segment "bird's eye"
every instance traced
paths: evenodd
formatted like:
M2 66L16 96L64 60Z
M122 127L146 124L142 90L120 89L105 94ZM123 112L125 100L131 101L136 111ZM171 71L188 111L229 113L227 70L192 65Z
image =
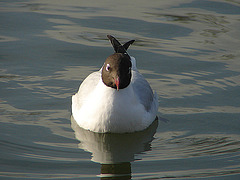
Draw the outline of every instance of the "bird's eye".
M110 64L107 64L106 67L106 71L109 71L110 69Z

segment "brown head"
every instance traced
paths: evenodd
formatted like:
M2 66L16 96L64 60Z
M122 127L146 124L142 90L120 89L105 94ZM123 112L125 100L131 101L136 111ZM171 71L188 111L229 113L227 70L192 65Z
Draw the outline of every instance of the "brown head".
M135 41L133 40L129 41L123 45L122 45L113 37L109 35L108 36L112 44L115 51L115 53L108 57L105 62L102 69L102 80L106 86L119 90L119 89L123 89L127 87L130 84L131 80L131 70L132 64L129 56L126 51L129 46Z

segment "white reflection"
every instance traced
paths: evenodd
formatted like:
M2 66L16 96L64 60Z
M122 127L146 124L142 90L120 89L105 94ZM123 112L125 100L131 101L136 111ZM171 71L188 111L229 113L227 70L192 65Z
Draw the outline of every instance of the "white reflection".
M84 129L78 126L73 117L71 117L72 128L75 132L75 136L80 142L78 147L92 153L92 161L105 164L109 164L134 161L134 155L147 151L151 150L151 146L150 144L156 131L158 125L158 121L154 121L152 125L147 129L143 131L134 133L116 134L118 133L95 133Z
M151 126L147 129L143 131L134 133L119 134L111 133L97 133L86 130L78 126L76 122L71 115L71 124L72 128L75 132L75 137L80 141L79 148L92 153L92 161L96 162L101 164L101 177L114 177L119 176L123 178L128 179L131 175L131 162L135 160L135 155L147 151L151 150L151 143L154 138L158 124L158 120L155 120Z

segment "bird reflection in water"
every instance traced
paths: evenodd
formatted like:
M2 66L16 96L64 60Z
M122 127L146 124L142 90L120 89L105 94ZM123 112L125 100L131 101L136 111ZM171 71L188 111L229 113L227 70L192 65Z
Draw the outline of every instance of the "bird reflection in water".
M148 128L143 131L132 133L119 134L111 133L97 133L86 130L78 126L76 122L72 116L71 118L71 124L72 128L75 132L75 136L80 142L78 147L88 152L92 153L92 161L96 162L101 164L101 173L99 176L103 179L131 179L131 162L135 160L135 154L143 153L143 152L151 150L151 143L154 138L158 124L157 118Z

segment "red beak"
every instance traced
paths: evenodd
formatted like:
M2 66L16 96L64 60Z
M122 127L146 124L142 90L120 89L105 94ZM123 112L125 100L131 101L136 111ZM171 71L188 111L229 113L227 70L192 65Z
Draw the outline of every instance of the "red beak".
M118 76L115 80L115 83L117 87L117 91L119 91L119 78Z

